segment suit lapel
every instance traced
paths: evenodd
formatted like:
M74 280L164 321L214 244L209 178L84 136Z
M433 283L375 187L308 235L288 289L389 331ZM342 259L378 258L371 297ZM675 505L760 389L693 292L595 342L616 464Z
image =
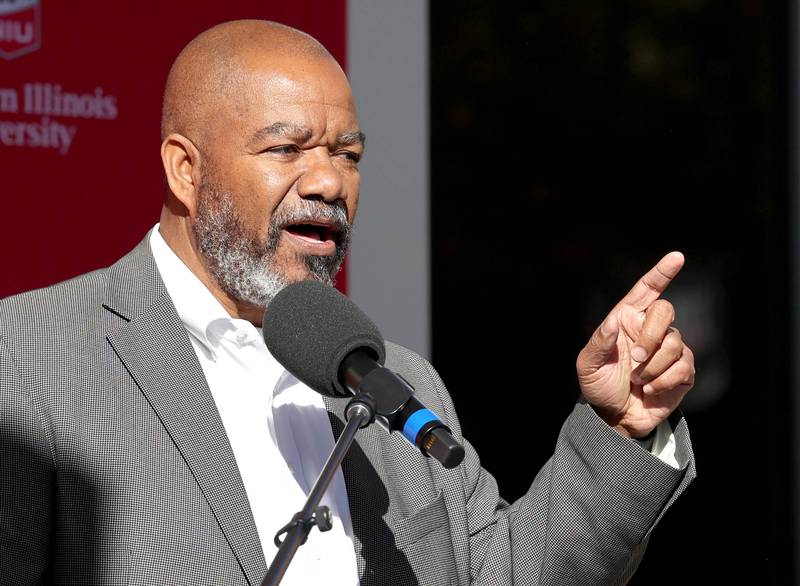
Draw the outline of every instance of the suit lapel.
M195 478L250 584L260 584L267 567L247 497L232 450L203 373L185 329L158 275L149 248L148 237L140 246L111 269L111 294L107 308L127 321L106 337L162 422Z

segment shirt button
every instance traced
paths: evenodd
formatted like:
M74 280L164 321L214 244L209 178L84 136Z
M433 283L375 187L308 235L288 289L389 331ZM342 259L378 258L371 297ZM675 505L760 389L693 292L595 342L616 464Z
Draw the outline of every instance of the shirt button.
M247 341L248 337L247 333L244 331L238 331L235 336L235 339L238 345L240 346L244 345Z

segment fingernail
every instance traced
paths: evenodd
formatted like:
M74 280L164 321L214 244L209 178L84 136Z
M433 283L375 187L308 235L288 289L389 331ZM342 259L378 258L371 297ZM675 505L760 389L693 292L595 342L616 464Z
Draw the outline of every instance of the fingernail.
M642 391L646 394L649 394L653 392L654 390L652 386L653 385L648 384L642 387Z
M639 346L635 346L631 351L631 355L633 359L640 363L644 361L647 357L647 352L643 347Z

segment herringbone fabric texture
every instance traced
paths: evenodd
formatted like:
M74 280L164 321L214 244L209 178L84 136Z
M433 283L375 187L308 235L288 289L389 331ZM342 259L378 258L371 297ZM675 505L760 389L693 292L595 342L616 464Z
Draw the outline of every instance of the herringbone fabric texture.
M0 584L258 585L267 568L241 479L221 422L186 333L159 278L146 240L114 266L56 286L0 301ZM397 434L388 435L375 426L360 431L344 466L360 573L363 585L595 585L624 583L634 571L654 524L695 475L690 442L684 420L673 421L682 470L673 470L605 425L586 404L578 403L561 430L552 459L539 471L527 495L510 506L499 497L497 486L468 443L465 464L451 471L424 457ZM459 439L462 433L449 396L434 369L417 354L388 343L387 366L403 375L416 389L421 401L442 416ZM341 431L346 400L325 398L335 433ZM310 539L326 538L314 531Z

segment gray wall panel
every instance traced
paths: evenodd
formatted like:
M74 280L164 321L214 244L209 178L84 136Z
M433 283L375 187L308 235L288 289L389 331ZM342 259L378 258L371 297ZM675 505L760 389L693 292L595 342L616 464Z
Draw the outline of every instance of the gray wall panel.
M350 0L348 4L348 68L363 130L367 135L366 155L361 164L362 182L361 198L349 267L349 295L379 326L384 336L428 356L430 349L429 239L428 200L429 196L428 85L428 5L426 1Z

